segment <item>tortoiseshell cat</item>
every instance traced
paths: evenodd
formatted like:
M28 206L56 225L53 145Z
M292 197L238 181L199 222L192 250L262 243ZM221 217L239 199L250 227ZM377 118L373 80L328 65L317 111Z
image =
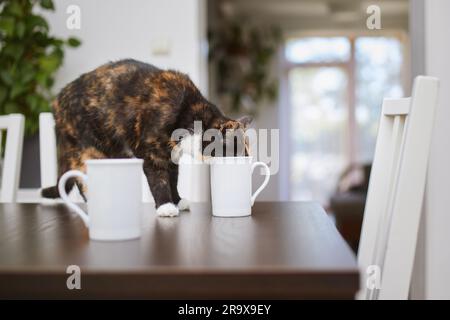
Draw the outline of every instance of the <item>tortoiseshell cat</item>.
M171 70L166 71L142 62L129 59L103 65L92 71L82 75L62 89L52 106L55 118L58 153L59 176L71 169L85 170L84 160L103 158L126 158L135 157L144 159L144 171L156 204L158 214L162 216L176 216L180 210L188 210L188 203L179 196L177 189L178 165L171 161L171 152L177 143L170 140L173 130L179 128L193 129L194 121L201 121L204 130L214 127L219 130L245 128L250 120L247 116L239 120L233 120L227 117L214 105L206 100L187 75ZM59 197L58 188L54 186L42 190L42 196L50 198ZM81 192L83 188L79 181L71 180L66 187L69 192L76 182Z

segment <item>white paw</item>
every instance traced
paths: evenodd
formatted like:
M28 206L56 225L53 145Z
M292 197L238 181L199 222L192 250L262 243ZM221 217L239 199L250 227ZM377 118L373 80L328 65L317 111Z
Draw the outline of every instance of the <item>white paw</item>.
M165 203L157 208L156 213L157 211L158 216L165 217L174 217L179 215L179 209L172 203Z
M182 211L188 211L190 206L190 204L188 200L183 198L178 202L178 209Z

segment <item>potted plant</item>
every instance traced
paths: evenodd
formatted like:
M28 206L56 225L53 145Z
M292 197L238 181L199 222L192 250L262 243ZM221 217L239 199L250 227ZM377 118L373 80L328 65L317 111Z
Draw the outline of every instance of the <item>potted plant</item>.
M210 48L209 59L215 72L215 91L221 102L221 106L229 112L236 114L244 113L257 116L263 101L274 101L277 96L278 83L277 79L273 79L270 70L272 61L275 56L281 40L281 30L277 27L251 23L248 18L225 16L219 20L216 27L209 30L208 36Z
M38 141L37 136L39 113L49 111L52 98L51 89L54 83L54 75L63 62L65 46L76 47L80 45L80 41L75 38L63 39L51 36L48 23L44 17L36 12L44 10L55 10L53 0L3 0L0 5L0 114L21 113L26 117L25 127L26 139L24 146L24 161L35 163L33 170L27 174L22 171L22 178L32 176L36 164L39 160L39 155L35 154L30 158L26 156L30 148L38 150L37 145ZM38 174L31 186L36 187L39 182Z

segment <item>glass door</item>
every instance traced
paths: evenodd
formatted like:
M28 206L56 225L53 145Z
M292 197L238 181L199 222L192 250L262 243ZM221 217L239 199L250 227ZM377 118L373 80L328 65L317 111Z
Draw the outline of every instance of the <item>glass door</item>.
M290 89L291 113L291 163L291 198L295 200L314 200L326 204L328 195L334 190L339 174L346 162L345 150L346 146L347 114L347 89L348 75L343 67L299 67L290 69L288 78Z

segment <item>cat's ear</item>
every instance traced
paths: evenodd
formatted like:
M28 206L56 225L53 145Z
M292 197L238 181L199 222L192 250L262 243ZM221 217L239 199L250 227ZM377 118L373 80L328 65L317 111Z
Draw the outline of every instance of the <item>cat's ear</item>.
M237 121L242 124L245 129L250 126L251 122L253 121L253 117L252 117L248 115L240 117L235 121Z

